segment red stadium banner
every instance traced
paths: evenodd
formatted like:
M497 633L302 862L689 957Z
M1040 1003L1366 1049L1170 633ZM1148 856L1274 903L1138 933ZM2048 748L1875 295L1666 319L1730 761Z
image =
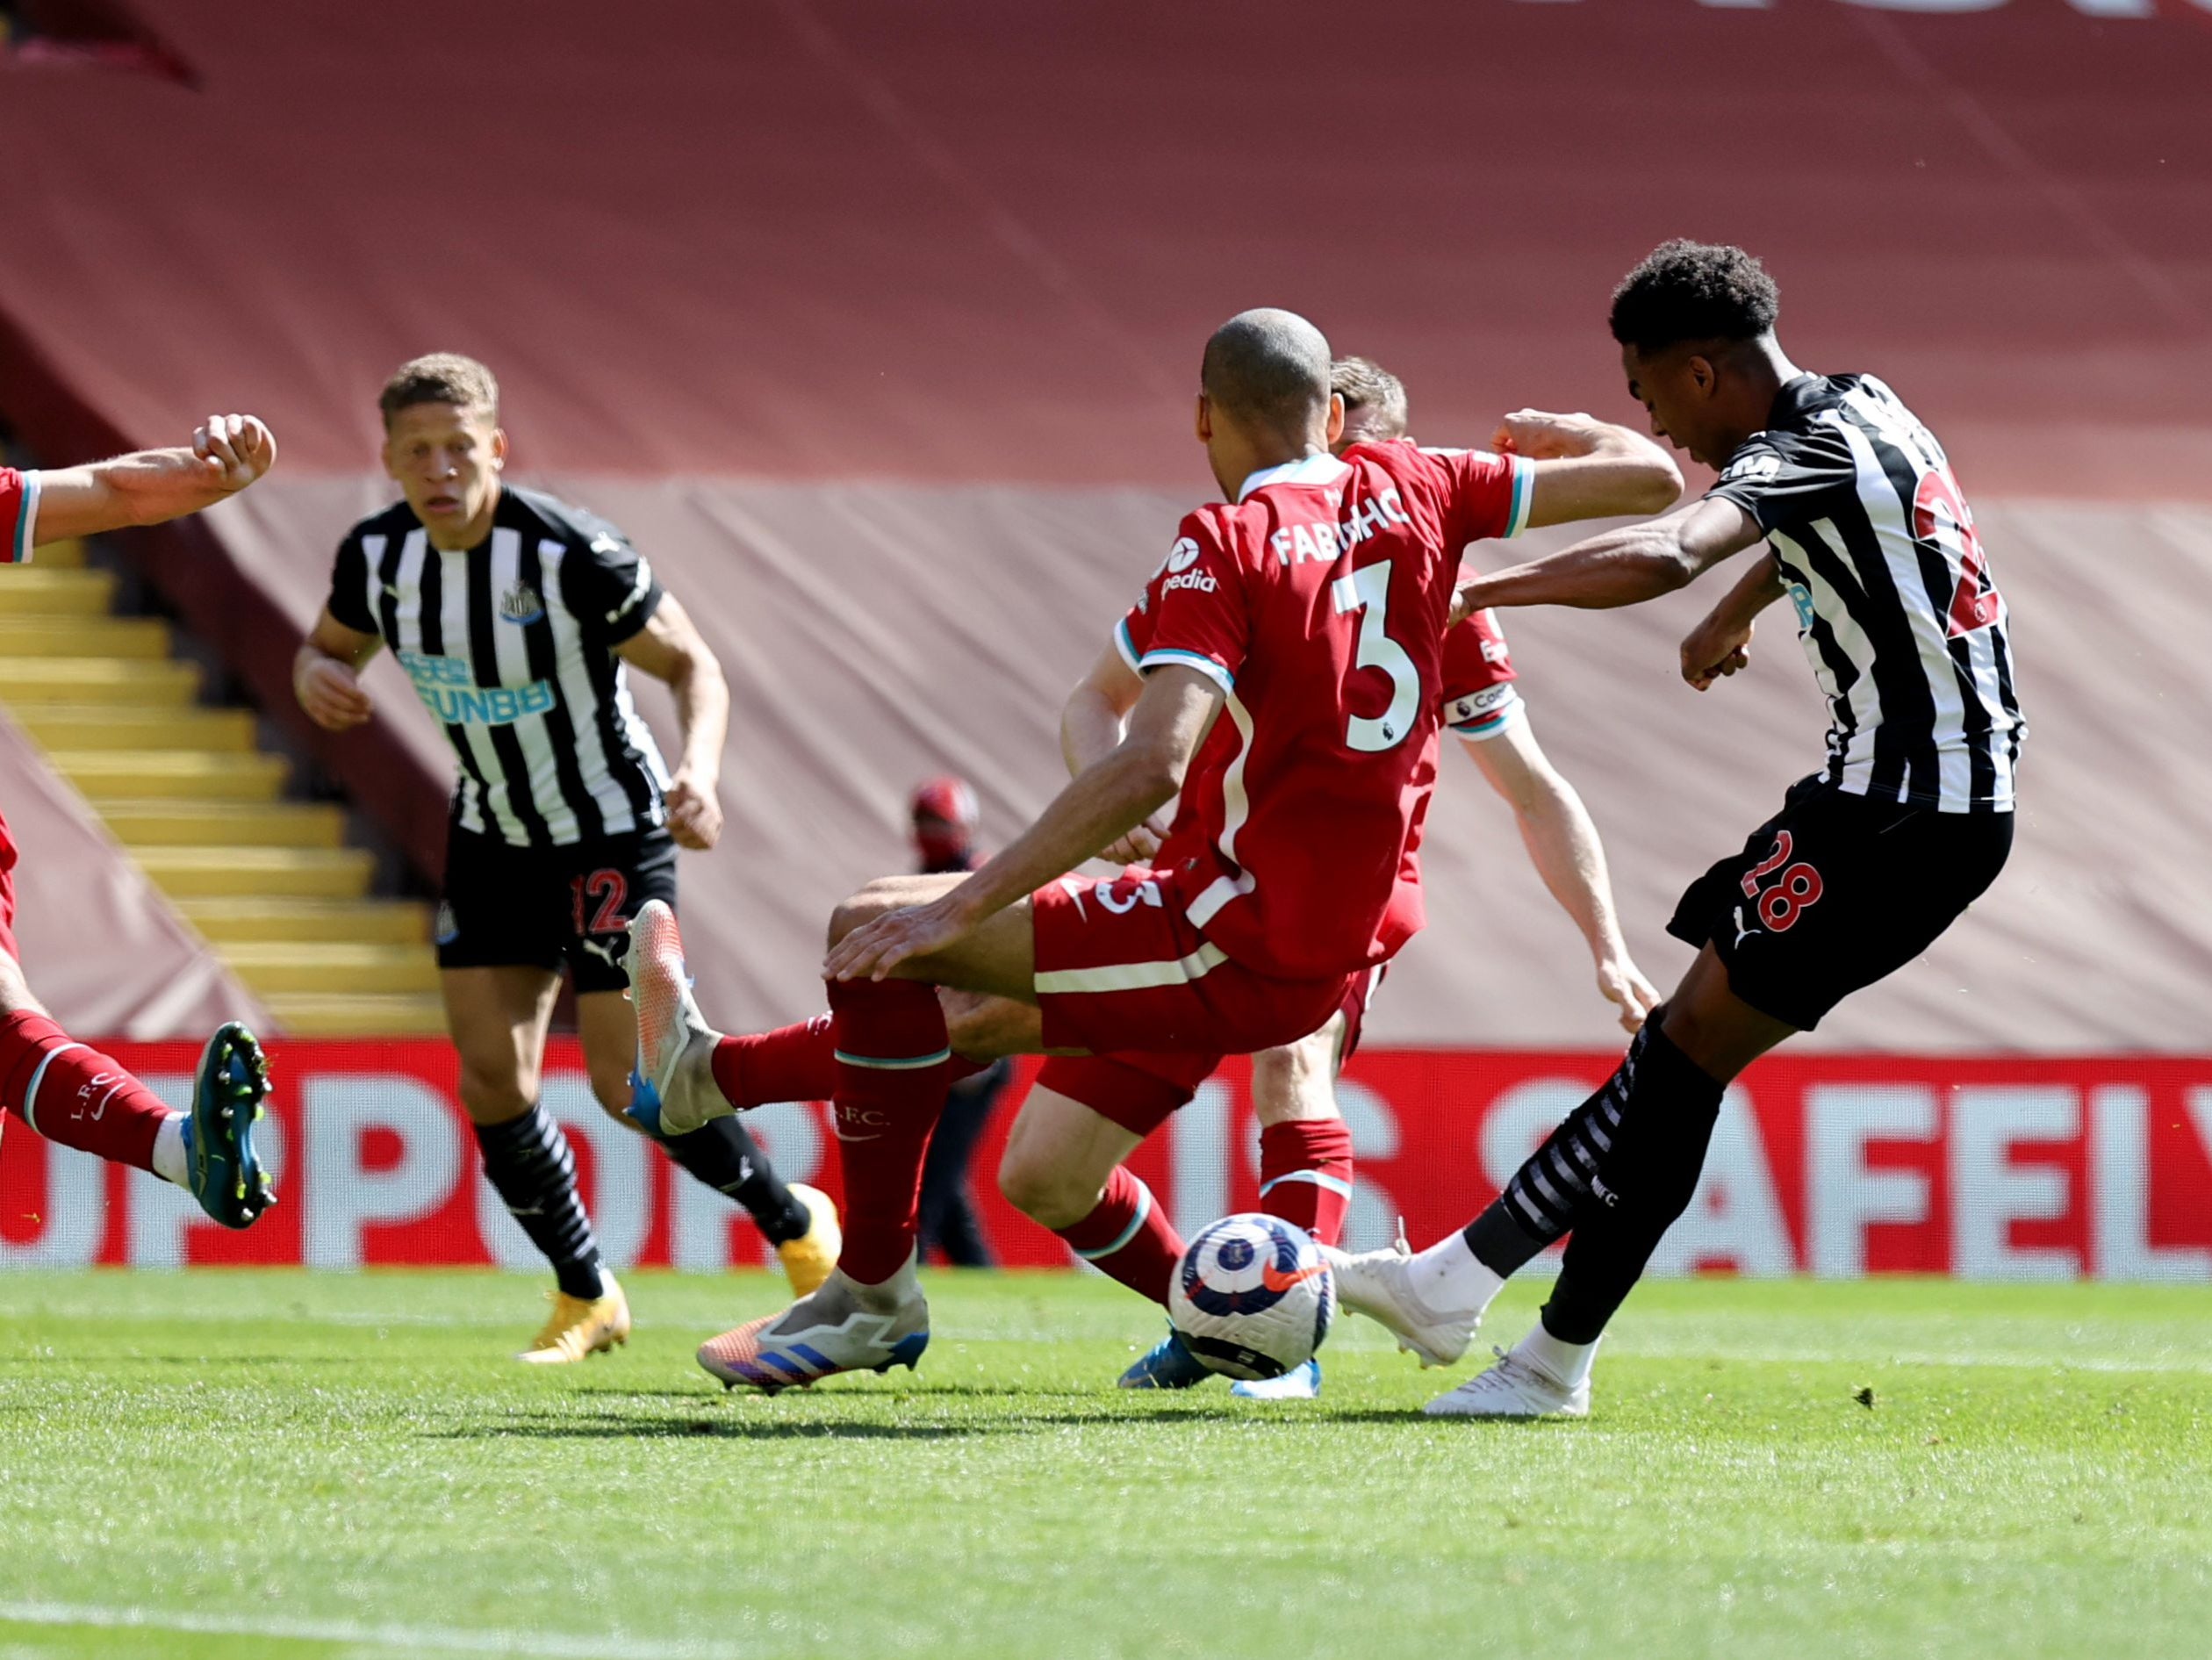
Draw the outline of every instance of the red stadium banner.
M1698 1198L1660 1251L1658 1271L1833 1276L1901 1270L1983 1278L2212 1281L2212 1058L1922 1058L1809 1055L1766 1060L1729 1092ZM181 1190L47 1144L16 1123L0 1143L0 1266L284 1264L344 1270L370 1265L539 1265L526 1240L478 1175L475 1146L456 1098L453 1052L440 1042L300 1042L281 1045L270 1143L284 1203L249 1233L231 1235L205 1220ZM1557 1120L1605 1078L1616 1057L1592 1053L1379 1052L1355 1060L1339 1093L1360 1154L1352 1244L1382 1243L1401 1215L1417 1245L1470 1217ZM554 1044L543 1097L575 1146L592 1213L612 1262L709 1270L770 1260L750 1221L596 1107L572 1042ZM1244 1067L1232 1063L1133 1162L1185 1229L1256 1203L1256 1142ZM786 1176L837 1189L836 1160L822 1107L805 1103L759 1110L747 1120ZM1064 1266L1065 1249L997 1197L992 1178L1018 1085L979 1151L976 1182L994 1243L1009 1265ZM183 1101L194 1053L188 1046L117 1045L111 1051L173 1101Z

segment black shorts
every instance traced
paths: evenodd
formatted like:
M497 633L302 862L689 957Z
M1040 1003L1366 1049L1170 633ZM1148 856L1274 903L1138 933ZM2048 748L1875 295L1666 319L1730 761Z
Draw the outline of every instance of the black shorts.
M1927 805L1878 802L1835 789L1816 776L1792 787L1782 811L1750 836L1741 853L1717 863L1686 890L1669 925L1670 933L1694 946L1713 944L1738 998L1774 1018L1808 1031L1848 994L1876 982L1919 955L1994 880L2008 857L2014 828L2011 812L1943 814Z
M444 891L434 929L440 967L532 967L557 972L566 963L578 994L627 989L623 963L631 916L649 899L676 904L676 847L667 832L658 830L555 847L520 847L455 825L449 826Z

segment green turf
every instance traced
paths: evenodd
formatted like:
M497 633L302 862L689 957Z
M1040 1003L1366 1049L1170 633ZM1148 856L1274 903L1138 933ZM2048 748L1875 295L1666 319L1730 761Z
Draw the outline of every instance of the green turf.
M637 1276L629 1286L641 1326L628 1351L574 1369L529 1371L504 1358L533 1324L534 1286L506 1276L0 1276L0 1660L86 1652L137 1656L2195 1656L2212 1653L2212 1293L2129 1289L1702 1283L1645 1287L1608 1343L1591 1421L1527 1426L1426 1422L1413 1410L1440 1386L1359 1321L1339 1327L1318 1406L1236 1403L1217 1384L1185 1396L1121 1395L1109 1386L1155 1323L1117 1287L1066 1276L934 1276L936 1340L919 1378L848 1380L772 1400L722 1395L689 1362L700 1336L780 1301L778 1281ZM1491 1327L1518 1336L1535 1298L1517 1288Z

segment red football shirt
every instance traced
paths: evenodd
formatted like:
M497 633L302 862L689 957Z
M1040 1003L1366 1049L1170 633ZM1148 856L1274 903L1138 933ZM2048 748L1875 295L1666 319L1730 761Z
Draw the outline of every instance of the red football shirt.
M1219 683L1228 700L1188 773L1176 820L1155 864L1191 876L1189 921L1234 959L1260 973L1297 979L1343 974L1389 958L1420 923L1390 902L1434 787L1444 635L1461 551L1469 542L1512 534L1525 518L1532 474L1525 462L1477 452L1427 452L1404 442L1352 447L1340 460L1320 455L1253 475L1236 504L1215 504L1185 517L1168 556L1122 624L1122 647L1143 672L1171 665L1196 668Z
M1503 633L1491 611L1484 609L1447 631L1444 644L1440 722L1464 737L1483 742L1510 729L1519 717L1521 703L1513 684L1516 675ZM1425 829L1426 808L1414 823L1402 861L1397 882L1382 924L1382 934L1401 945L1426 923L1418 852Z
M0 467L0 564L27 564L32 557L39 492L37 476Z

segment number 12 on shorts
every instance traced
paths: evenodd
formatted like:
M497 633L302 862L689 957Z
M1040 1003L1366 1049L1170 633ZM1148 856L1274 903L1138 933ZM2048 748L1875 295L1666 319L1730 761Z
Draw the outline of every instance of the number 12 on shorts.
M1793 839L1788 830L1778 832L1775 847L1767 858L1743 876L1740 885L1746 897L1755 899L1761 921L1770 932L1781 933L1794 926L1801 913L1821 899L1824 885L1818 871L1808 862L1792 862ZM1761 892L1763 879L1778 869L1780 873L1773 886Z

